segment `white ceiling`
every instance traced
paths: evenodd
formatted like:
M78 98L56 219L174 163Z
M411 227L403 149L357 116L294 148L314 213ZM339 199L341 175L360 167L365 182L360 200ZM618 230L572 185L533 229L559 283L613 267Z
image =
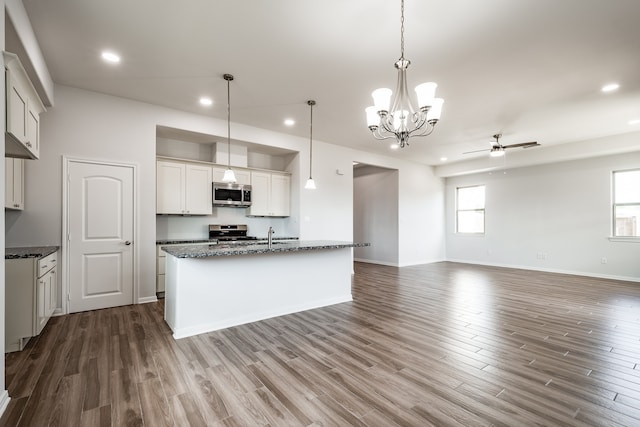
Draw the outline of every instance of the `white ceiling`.
M501 131L503 145L537 140L543 147L506 153L522 157L535 150L543 153L562 143L567 145L547 158L585 156L581 141L639 131L640 125L629 125L629 120L640 118L640 0L405 0L405 55L412 63L408 72L410 90L424 80L439 83L437 94L445 99L442 119L430 137L411 140L408 148L391 151L386 144L373 139L366 126L364 108L372 104L370 91L383 86L395 89L396 73L393 65L400 55L399 26L400 0L245 0L241 1L201 0L23 0L54 82L66 85L226 119L226 84L221 75L228 72L236 76L231 87L232 121L308 138L309 99L314 99L314 139L439 166L444 155L451 162L465 160L476 162L487 154L462 155L466 151L489 148L492 135ZM99 58L102 49L113 49L124 58L118 66L105 65ZM640 150L640 139L616 145L618 151ZM619 91L603 95L599 89L608 82L619 82ZM200 95L212 96L215 104L207 109L197 103ZM292 128L283 126L284 118L294 118L298 123Z

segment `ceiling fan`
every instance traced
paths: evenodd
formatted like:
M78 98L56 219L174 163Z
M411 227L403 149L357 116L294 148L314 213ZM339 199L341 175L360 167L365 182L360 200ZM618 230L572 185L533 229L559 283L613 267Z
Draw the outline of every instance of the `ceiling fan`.
M506 149L511 148L528 148L542 145L537 142L527 142L507 145L503 145L498 141L503 135L499 133L493 135L494 141L490 149L477 150L465 152L462 154L467 154L485 151L489 151L491 157L499 157L504 155Z

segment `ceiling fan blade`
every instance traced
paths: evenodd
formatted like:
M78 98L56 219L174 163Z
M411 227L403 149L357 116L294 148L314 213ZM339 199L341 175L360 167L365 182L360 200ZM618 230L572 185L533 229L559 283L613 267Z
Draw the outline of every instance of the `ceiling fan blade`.
M527 148L536 146L540 146L540 144L536 142L527 142L523 143L513 144L502 146L505 148L516 148L520 147L521 148Z
M477 150L464 152L461 154L467 154L481 152L486 151L490 151L490 149L483 149L481 150Z

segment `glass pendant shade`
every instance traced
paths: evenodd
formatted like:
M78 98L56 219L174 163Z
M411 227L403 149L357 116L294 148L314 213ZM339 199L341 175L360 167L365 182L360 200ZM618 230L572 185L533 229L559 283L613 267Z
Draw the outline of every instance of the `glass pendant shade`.
M225 170L222 180L222 182L233 183L237 182L236 181L236 178L234 173L232 169L231 170L230 168Z
M306 189L316 189L316 186L314 180L311 178L310 178L306 181L305 188Z
M432 98L432 104L426 116L427 122L430 122L439 120L441 116L444 99L440 98Z
M417 95L418 99L418 105L420 109L426 107L430 107L433 105L433 101L435 97L435 91L437 87L437 84L433 82L427 82L416 86L415 91Z
M389 110L392 93L391 89L385 88L380 88L372 91L372 96L374 101L374 105L377 112L383 111L388 112Z

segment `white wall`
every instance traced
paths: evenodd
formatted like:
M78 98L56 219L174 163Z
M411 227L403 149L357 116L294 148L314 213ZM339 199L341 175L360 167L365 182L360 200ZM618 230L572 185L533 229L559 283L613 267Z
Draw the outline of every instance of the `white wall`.
M504 172L484 173L446 179L446 210L447 214L446 243L448 260L553 271L640 281L640 243L610 241L612 219L611 196L611 171L621 169L638 168L640 164L640 152L508 170ZM455 187L486 184L486 232L483 237L455 234ZM606 265L601 262L602 258L608 259Z
M445 221L444 196L444 179L434 176L434 169L428 166L370 153L351 150L345 157L353 161L383 168L398 170L398 222L388 226L397 228L398 238L398 266L406 266L441 261L445 259L444 231ZM348 170L352 172L352 163L348 163Z
M398 237L398 171L369 166L362 166L354 169L354 193L353 197L354 211L354 241L372 243L369 247L354 248L354 256L356 260L389 265L398 265Z

